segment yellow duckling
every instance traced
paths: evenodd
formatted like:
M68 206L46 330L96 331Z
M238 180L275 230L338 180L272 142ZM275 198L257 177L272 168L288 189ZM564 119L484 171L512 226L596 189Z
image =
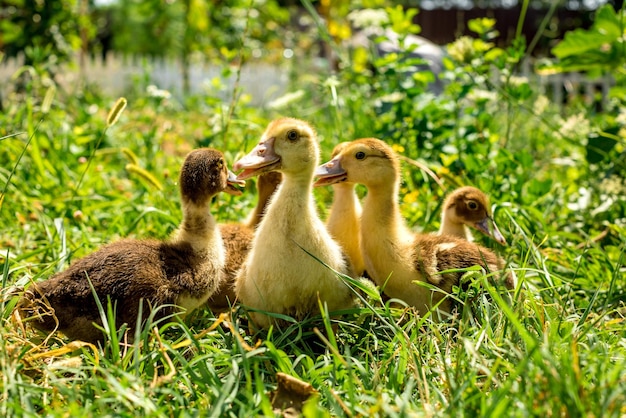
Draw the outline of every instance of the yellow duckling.
M357 276L362 276L365 272L365 267L361 251L360 221L362 210L361 204L355 191L356 184L343 181L344 182L333 183L333 199L326 225L329 232L341 246L351 261L354 271ZM342 142L336 146L333 150L331 158L333 158L341 152L350 142ZM320 179L314 184L316 187L325 185L325 179Z
M208 300L207 305L212 311L223 311L235 304L236 296L234 287L236 274L243 263L251 247L255 229L264 215L269 200L280 183L281 179L281 174L277 172L268 172L259 176L257 183L258 200L255 209L246 223L236 223L220 224L219 226L226 250L226 262L224 270L224 277L217 292Z
M364 201L361 219L361 246L367 272L389 297L400 299L413 306L423 315L438 304L439 311L449 312L451 307L449 299L439 303L452 290L452 286L458 284L463 272L446 272L450 270L462 269L478 265L488 271L494 272L502 269L502 262L493 252L476 244L451 236L427 234L414 234L406 226L399 211L398 194L400 183L400 167L398 159L393 149L382 141L374 138L354 140L329 162L319 167L315 174L329 183L345 181L362 184L367 188L368 193ZM443 291L435 291L419 284L420 282L437 286Z
M302 319L308 315L318 313L320 304L326 305L329 311L352 307L354 303L352 291L332 270L350 275L349 263L344 256L341 248L331 237L317 214L312 193L314 171L319 162L319 148L316 133L308 123L294 118L282 118L271 122L263 134L260 142L253 150L234 165L235 170L243 170L237 178L244 179L269 171L281 171L283 179L275 194L270 201L264 216L256 230L252 247L236 279L236 290L239 300L251 309L292 316L297 319ZM250 312L251 319L258 327L266 328L277 321L259 312Z

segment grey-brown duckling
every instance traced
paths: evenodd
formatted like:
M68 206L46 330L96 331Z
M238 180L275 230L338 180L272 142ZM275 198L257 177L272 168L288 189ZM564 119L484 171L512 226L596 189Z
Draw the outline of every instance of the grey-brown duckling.
M469 228L475 229L492 238L503 245L507 244L505 239L499 230L494 220L490 209L489 200L485 193L474 187L466 186L455 189L446 199L443 204L441 225L438 233L441 235L450 235L465 239L470 242L474 240Z
M182 316L203 304L217 290L221 280L226 258L225 248L216 222L209 210L213 197L223 191L233 194L241 194L233 185L241 184L229 170L222 153L213 149L204 148L194 150L188 154L182 166L179 179L183 213L182 223L171 239L164 241L147 239L143 240L126 239L109 244L71 264L68 269L30 287L18 304L22 316L32 316L31 324L36 328L48 332L58 329L71 339L92 342L103 341L104 335L94 324L102 325L102 320L89 281L105 309L109 297L115 309L116 325L118 329L125 323L133 330L139 319L147 318L149 310L161 307L155 314L158 319L176 312ZM143 318L138 318L141 299L143 302Z

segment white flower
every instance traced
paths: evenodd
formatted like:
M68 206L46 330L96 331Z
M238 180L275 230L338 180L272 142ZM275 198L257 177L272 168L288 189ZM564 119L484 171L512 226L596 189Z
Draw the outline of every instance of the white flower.
M626 107L620 107L619 113L615 120L616 122L617 123L621 125L626 125Z
M473 90L469 92L467 98L471 100L476 102L481 101L495 101L497 98L497 93L491 91L479 89L473 89Z
M539 95L535 101L533 107L533 111L535 115L539 115L543 113L547 108L550 102L548 98L544 95Z
M172 96L170 92L166 90L160 89L155 85L149 85L146 90L149 96L151 97L163 99L168 99Z
M580 113L575 115L570 116L567 120L563 121L560 129L559 130L559 134L564 137L574 139L581 139L586 138L591 131L591 127L589 121L585 118L584 114Z
M528 84L528 78L523 76L516 76L512 75L508 77L508 83L513 86L520 86L526 84ZM507 78L504 76L502 76L501 79L502 82L506 82Z
M572 202L567 204L568 208L572 211L579 211L587 209L590 203L591 197L591 193L588 189L580 187L578 191L579 192L579 196L576 202Z
M268 107L271 109L280 109L286 107L292 103L301 99L305 94L304 90L298 90L294 92L287 93L282 96L275 99L268 103Z
M355 10L349 13L347 17L352 23L356 28L361 28L382 27L389 22L388 13L383 9L362 9L360 10Z
M457 61L461 62L465 62L469 61L475 52L474 44L473 39L467 36L461 36L455 41L447 46L448 53L451 57Z
M600 184L600 189L610 195L621 196L626 192L626 186L623 178L617 175L613 174L613 175L603 179Z
M618 218L614 219L614 224L621 227L626 227L626 218Z
M406 94L401 92L396 91L380 97L379 100L386 103L396 103L402 101L406 96Z
M606 212L611 209L612 206L614 202L613 198L602 194L601 199L601 204L591 211L591 216L595 216L601 213Z

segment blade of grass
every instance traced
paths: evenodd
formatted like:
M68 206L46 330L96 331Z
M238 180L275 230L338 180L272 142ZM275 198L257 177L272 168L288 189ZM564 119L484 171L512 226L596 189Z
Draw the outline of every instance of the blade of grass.
M34 136L38 131L40 126L44 119L41 119L37 124L33 132L29 137L25 145L17 159L9 175L2 191L0 194L0 211L2 210L3 206L4 199L12 178L18 166L26 151Z

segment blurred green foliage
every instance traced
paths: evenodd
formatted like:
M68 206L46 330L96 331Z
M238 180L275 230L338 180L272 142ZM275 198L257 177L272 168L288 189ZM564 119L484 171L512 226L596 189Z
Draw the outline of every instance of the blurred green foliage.
M15 56L20 53L24 54L25 65L37 67L44 67L46 71L55 73L59 64L64 63L71 58L73 53L81 47L81 36L86 40L92 39L95 34L95 29L87 16L87 0L67 0L49 1L27 0L5 0L0 3L3 17L0 21L0 45L8 56Z
M132 1L117 2L107 6L111 13L111 33L114 49L124 54L146 54L154 56L176 56L198 52L205 59L225 58L231 59L243 45L244 37L246 48L252 48L267 44L281 38L281 27L288 23L289 13L274 0L260 0L250 1L232 0L221 2L215 2L200 0L189 0L169 2L154 0L130 0Z

